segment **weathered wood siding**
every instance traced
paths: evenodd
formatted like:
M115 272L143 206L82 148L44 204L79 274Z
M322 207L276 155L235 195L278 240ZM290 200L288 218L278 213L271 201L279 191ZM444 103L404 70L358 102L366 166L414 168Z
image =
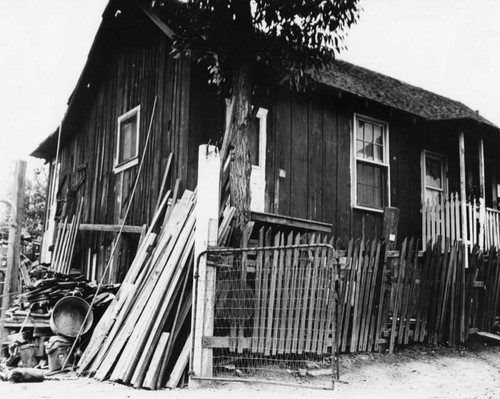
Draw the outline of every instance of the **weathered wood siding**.
M382 217L380 213L358 210L351 206L351 139L354 112L384 121L389 124L391 198L391 206L400 207L400 236L418 235L420 231L420 145L418 137L425 129L407 115L397 115L386 108L350 97L329 91L314 94L298 95L285 90L278 90L271 105L270 127L268 137L268 163L266 171L266 211L273 213L330 223L336 237L350 238L351 236L371 238L379 237L382 232Z
M140 104L140 124L139 161L144 163L126 224L133 225L147 224L152 218L158 198L158 194L169 154L174 153L167 188L173 188L176 179L181 179L181 189L196 187L196 162L198 144L219 138L222 113L219 102L207 101L207 96L215 97L214 92L197 76L203 72L187 58L174 59L171 55L171 41L149 21L137 14L133 24L104 25L109 31L97 50L104 59L94 81L89 74L89 94L79 94L63 128L65 135L60 152L62 188L59 198L74 197L74 192L85 197L82 223L115 224L123 219L139 166L134 166L123 172L123 178L113 171L116 147L118 117ZM83 263L89 263L87 248L98 255L98 267L102 269L113 233L84 233L80 235L78 250L84 258ZM128 236L129 245L124 245L125 251L135 247L138 236ZM150 123L152 131L146 148L146 140ZM197 87L190 84L192 80L196 82ZM153 117L155 96L157 100ZM71 214L71 209L67 207L66 212ZM116 276L123 275L118 270Z

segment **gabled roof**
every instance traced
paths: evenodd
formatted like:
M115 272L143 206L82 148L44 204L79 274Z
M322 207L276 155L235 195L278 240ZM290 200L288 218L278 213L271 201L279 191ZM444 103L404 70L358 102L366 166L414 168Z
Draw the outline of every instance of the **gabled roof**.
M390 77L344 61L337 60L323 70L316 70L311 72L312 77L318 82L333 88L421 117L429 121L457 121L464 120L473 121L489 128L496 136L500 134L500 129L495 125L468 107L461 103ZM107 59L102 54L108 54L105 43L109 40L114 31L107 26L114 24L115 8L127 6L139 7L151 22L168 37L172 40L173 34L172 30L155 15L142 6L135 0L110 0L103 14L103 18L91 49L85 66L78 81L75 89L68 102L68 106L63 125L67 125L71 125L71 117L78 113L81 104L85 104L84 100L88 81L91 77L97 80ZM48 137L32 152L31 156L48 159L56 153L58 129ZM70 132L63 127L61 136L69 136Z
M314 71L312 75L315 80L326 85L358 96L373 101L419 116L428 120L448 120L467 119L476 121L498 129L498 127L462 103L409 84L399 80L341 60L336 60L326 68Z

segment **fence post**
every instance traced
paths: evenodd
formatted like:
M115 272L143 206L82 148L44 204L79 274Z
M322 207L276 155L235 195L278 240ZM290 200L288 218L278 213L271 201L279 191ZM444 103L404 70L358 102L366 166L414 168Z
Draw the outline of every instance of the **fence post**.
M196 209L195 250L195 262L199 262L197 267L195 263L195 279L192 286L198 288L193 298L193 316L192 325L193 343L191 359L193 363L191 366L192 376L201 377L212 377L213 350L209 348L203 348L202 343L203 337L213 335L213 313L215 289L215 268L207 267L206 256L198 256L210 246L217 244L219 204L220 157L217 147L203 144L199 147L198 168L198 179ZM190 386L195 388L196 382L190 377Z
M4 330L6 311L11 302L11 294L19 292L19 271L20 255L21 227L24 215L24 191L26 168L26 161L17 160L15 165L15 169L13 189L13 194L11 206L12 215L10 223L7 258L7 267L5 271L2 294L2 306L0 314L0 351L2 347L4 339Z

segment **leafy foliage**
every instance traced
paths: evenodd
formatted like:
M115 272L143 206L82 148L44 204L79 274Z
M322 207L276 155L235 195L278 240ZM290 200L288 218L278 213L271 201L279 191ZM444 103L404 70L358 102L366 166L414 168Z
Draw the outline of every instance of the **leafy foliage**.
M29 236L34 240L41 239L43 232L43 227L45 211L46 199L47 171L44 166L34 168L31 176L28 176L25 182L25 205L22 232L23 236Z
M159 0L153 8L176 33L175 52L179 54L189 53L196 59L207 62L212 81L222 87L230 85L233 71L242 63L250 63L258 80L266 86L273 85L277 83L288 84L300 90L308 86L310 82L305 72L310 68L321 67L332 60L336 52L341 50L345 32L357 20L359 13L358 0L183 0Z

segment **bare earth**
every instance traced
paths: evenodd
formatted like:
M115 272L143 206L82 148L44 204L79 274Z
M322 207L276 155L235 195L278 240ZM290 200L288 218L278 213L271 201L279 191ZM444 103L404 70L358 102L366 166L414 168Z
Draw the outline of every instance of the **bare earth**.
M151 391L137 390L123 385L106 382L99 382L86 378L77 378L71 375L61 377L57 380L48 380L41 383L27 384L14 384L0 381L0 398L33 399L51 398L58 399L106 399L115 398L146 399L165 398L181 399L192 398L215 399L247 399L284 397L288 399L309 398L401 398L405 399L422 398L500 398L500 347L476 343L472 347L452 349L445 348L413 347L391 355L383 354L341 355L341 378L349 384L336 384L334 391L243 383L224 383L210 384L205 388L193 390L179 389L168 391Z

